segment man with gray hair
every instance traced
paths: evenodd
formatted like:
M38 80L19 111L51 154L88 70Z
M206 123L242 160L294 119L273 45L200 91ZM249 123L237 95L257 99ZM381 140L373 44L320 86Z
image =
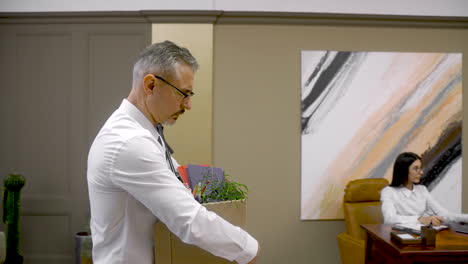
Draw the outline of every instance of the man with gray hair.
M143 50L134 64L132 88L129 95L109 118L97 135L89 151L87 176L91 210L91 229L93 244L93 264L100 264L149 264L154 262L153 224L157 221L161 221L185 243L193 244L216 255L241 264L255 263L258 250L258 242L241 228L232 225L214 213L207 210L196 201L191 193L178 178L176 172L177 162L170 156L160 130L156 128L163 124L174 124L180 115L191 108L191 98L194 94L193 85L194 74L198 68L197 61L186 48L182 48L169 41L151 45Z

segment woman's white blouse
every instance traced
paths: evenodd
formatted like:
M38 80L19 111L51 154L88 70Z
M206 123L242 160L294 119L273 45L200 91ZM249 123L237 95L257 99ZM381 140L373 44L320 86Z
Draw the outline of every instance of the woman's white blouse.
M419 217L437 215L443 217L446 222L468 222L468 214L461 214L451 213L440 205L430 194L426 187L423 185L414 185L413 190L410 190L405 187L394 187L388 186L381 190L382 211L385 224L408 223L417 223Z

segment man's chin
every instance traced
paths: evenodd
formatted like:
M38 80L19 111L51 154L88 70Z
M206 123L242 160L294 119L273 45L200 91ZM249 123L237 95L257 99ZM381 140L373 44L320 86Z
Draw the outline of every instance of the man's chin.
M170 126L175 124L177 120L177 118L170 117L169 119L164 122L164 125Z

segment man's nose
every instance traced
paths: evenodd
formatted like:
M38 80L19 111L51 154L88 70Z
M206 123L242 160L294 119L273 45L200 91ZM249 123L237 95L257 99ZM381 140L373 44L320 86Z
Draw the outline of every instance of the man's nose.
M183 102L183 107L188 110L191 110L192 104L191 97L186 98Z

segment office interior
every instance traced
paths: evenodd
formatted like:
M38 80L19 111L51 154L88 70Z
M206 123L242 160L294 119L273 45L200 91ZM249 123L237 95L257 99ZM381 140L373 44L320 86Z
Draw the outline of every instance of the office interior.
M6 175L14 170L25 175L27 183L22 192L22 241L22 251L29 263L73 263L73 234L88 225L89 215L86 179L86 162L88 149L98 130L108 116L128 94L131 86L131 69L134 57L144 46L167 39L189 48L202 66L195 77L193 109L180 118L175 126L167 129L167 139L175 150L175 158L182 164L212 164L225 170L234 179L249 186L246 230L256 237L262 247L259 263L341 263L336 236L345 231L344 220L301 221L300 217L301 159L300 106L301 50L314 50L425 52L455 52L463 54L463 76L468 76L468 19L464 18L442 19L424 17L360 16L287 15L272 14L268 18L255 13L245 17L193 11L190 15L181 11L165 15L161 12L143 14L131 12L16 14L0 15L0 48L1 116L2 120L0 157L0 175ZM463 172L462 212L468 213L468 173ZM468 134L464 123L463 138ZM463 92L464 105L468 94Z

